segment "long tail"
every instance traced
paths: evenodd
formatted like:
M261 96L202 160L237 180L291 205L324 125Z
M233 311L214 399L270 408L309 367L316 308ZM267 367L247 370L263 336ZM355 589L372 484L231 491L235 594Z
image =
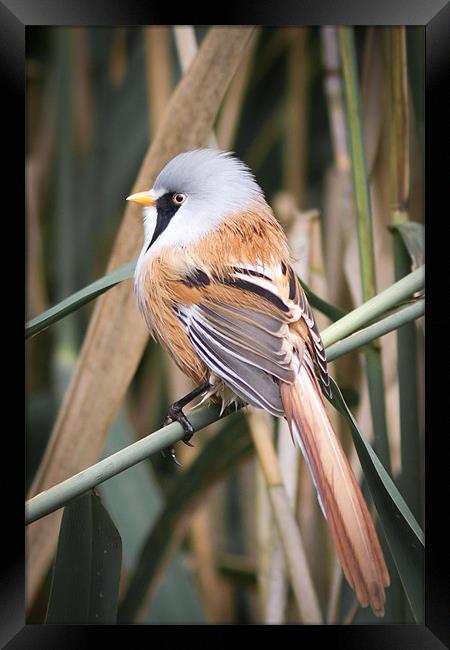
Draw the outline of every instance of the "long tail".
M299 445L307 462L318 494L319 502L328 524L344 574L355 592L362 607L366 607L370 604L376 616L384 616L385 588L391 583L371 516L353 472L327 415L321 393L308 354L305 353L300 371L295 384L281 383L281 394L286 416L293 439Z

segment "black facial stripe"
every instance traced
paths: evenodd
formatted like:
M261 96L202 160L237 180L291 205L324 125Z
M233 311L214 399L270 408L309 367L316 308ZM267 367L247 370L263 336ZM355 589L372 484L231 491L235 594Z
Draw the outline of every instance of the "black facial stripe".
M167 227L180 206L180 205L173 202L173 196L175 192L172 191L165 194L156 200L157 217L155 229L151 241L146 250L146 253L156 240Z

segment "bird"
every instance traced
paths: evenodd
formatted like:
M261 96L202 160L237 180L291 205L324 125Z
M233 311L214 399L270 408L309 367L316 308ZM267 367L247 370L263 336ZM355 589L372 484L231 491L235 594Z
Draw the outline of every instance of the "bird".
M287 421L292 439L304 456L344 574L362 607L370 606L376 617L384 616L385 590L391 581L373 521L357 481L327 413L324 395L331 396L325 349L305 293L294 270L294 263L285 234L250 168L232 152L202 148L179 153L163 167L150 189L130 195L127 200L143 206L144 243L135 267L134 288L137 304L151 334L162 346L182 371L198 384L196 389L169 407L168 421L178 420L183 427L185 443L189 444L194 430L182 409L195 397L222 402L222 408L248 404Z

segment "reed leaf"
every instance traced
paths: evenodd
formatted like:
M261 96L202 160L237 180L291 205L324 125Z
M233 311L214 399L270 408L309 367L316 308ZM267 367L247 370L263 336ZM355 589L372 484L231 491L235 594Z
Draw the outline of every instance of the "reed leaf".
M61 624L116 623L122 552L121 538L111 518L98 497L93 492L81 496L65 507L62 520L46 623Z
M71 295L26 323L25 332L27 338L34 336L70 314L124 280L131 278L133 275L136 261L122 265L122 266Z
M411 262L411 270L415 270L425 263L425 229L423 224L411 221L406 221L402 223L394 223L388 227L392 233L398 232L409 255Z
M346 404L336 383L331 379L332 394L334 398L330 401L347 420L350 426L354 443L379 516L388 545L396 566L416 622L423 623L424 609L424 534L411 511L377 456L360 431L356 422Z

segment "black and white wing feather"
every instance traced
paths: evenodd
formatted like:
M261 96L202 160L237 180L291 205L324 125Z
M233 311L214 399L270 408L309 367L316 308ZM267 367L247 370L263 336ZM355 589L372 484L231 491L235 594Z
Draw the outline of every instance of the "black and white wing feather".
M177 314L196 352L208 367L243 400L253 405L264 409L277 416L283 416L284 412L279 388L279 380L289 384L294 383L302 362L303 352L303 340L292 326L302 318L311 339L312 356L322 382L327 386L326 362L323 346L307 301L292 269L283 264L279 268L269 269L258 266L234 267L227 277L214 284L213 288L205 291L203 300L189 306L181 304L177 306Z

